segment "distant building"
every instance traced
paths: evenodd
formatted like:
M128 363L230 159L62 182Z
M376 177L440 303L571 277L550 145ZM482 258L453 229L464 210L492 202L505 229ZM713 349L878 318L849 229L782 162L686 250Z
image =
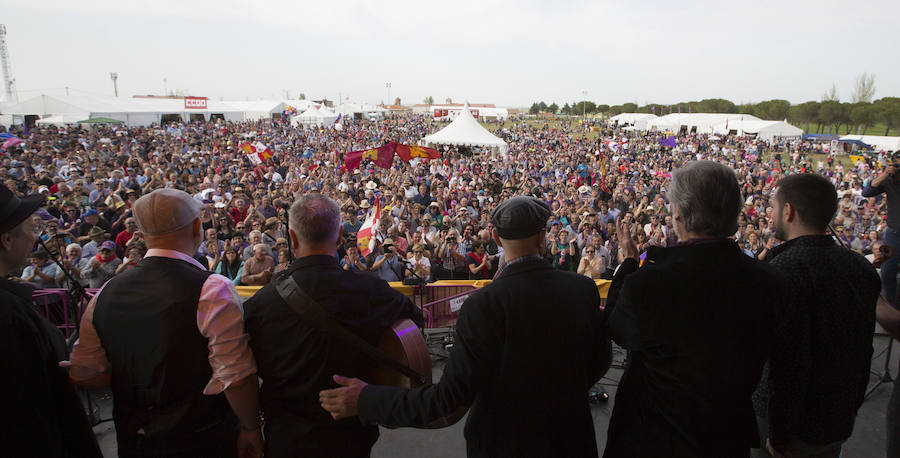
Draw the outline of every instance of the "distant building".
M435 120L442 121L451 121L455 119L463 109L463 104L455 103L445 103L443 104L417 104L412 107L413 113L417 113L431 115ZM508 109L497 107L493 104L469 104L470 112L474 118L484 120L492 120L505 119L509 116Z

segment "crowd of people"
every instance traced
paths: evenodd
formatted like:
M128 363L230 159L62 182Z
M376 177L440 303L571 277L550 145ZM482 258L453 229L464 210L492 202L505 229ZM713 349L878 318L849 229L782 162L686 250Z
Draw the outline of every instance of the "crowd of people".
M378 121L352 120L336 128L300 128L275 120L241 124L198 123L145 128L31 129L24 144L7 151L0 170L9 207L30 207L1 240L40 238L26 266L3 266L6 274L42 288L80 285L102 289L86 309L69 377L85 386L113 385L119 449L140 453L174 447L224 450L238 423L238 451L262 450L260 407L267 413L266 451L287 454L308 447L312 455L336 456L318 443L330 433L341 448L351 436L362 440L352 456L365 456L378 434L370 423L421 426L455 409L471 406L467 435L470 456L520 456L528 450L547 456L555 445L537 427L573 435L567 455L597 455L583 394L609 367L609 338L631 353L611 421L606 456L662 456L666 451L687 456L745 456L753 446L777 456L839 456L868 381L875 304L881 284L866 256L884 263L898 215L887 210L896 193L898 158L879 152L849 163L839 155L811 155L820 146L800 141L769 142L734 136L722 138L687 133L640 133L600 123L514 119L490 127L510 145L506 155L463 148L442 148L442 158L347 169L342 154L390 142L412 143L440 126L423 117L401 116ZM422 324L421 312L379 280L495 279L468 300L457 324L457 343L440 383L411 390L371 386L353 377L364 373L360 353L323 341L313 327L284 342L288 329L303 328L308 311L258 305L294 301L327 309L351 329L370 338L401 315ZM817 373L829 373L814 389L841 391L842 404L825 409L817 391L792 400L789 393L810 389L804 380ZM273 157L253 162L240 146L248 140L269 146ZM538 414L506 412L541 394L551 399ZM528 332L543 325L572 338L537 342ZM237 302L234 285L264 286L245 306ZM168 385L147 375L163 367L181 368L170 375L185 385ZM547 306L555 299L565 304L554 321L540 308L511 309L524 304ZM593 280L613 279L605 312ZM173 421L209 433L200 440L179 435ZM333 429L333 419L352 418L353 434ZM374 223L370 243L357 243L365 220ZM175 410L154 410L182 391ZM553 356L580 352L589 347L582 362ZM289 277L310 297L286 292ZM758 305L756 312L735 324L734 314ZM799 413L810 406L823 411L811 421ZM164 350L186 344L181 360ZM285 433L303 426L310 440ZM852 304L843 315L828 303ZM310 344L324 349L298 359ZM750 403L753 391L770 410ZM3 245L4 259L20 259ZM210 414L231 409L237 418ZM810 266L817 255L832 261ZM839 340L831 330L849 327ZM316 371L315 383L299 380Z
M810 156L822 146L800 141L770 143L738 137L719 138L678 133L675 148L661 145L667 134L626 132L614 126L518 119L490 126L510 144L505 157L446 147L440 160L400 162L385 170L366 162L356 171L344 168L341 154L393 141L412 143L441 126L422 117L408 116L376 121L343 121L343 129L299 128L277 121L236 124L198 123L160 127L79 129L48 127L31 129L25 144L5 152L0 175L6 185L21 194L45 194L50 205L36 216L44 244L31 258L20 277L39 287L66 287L70 278L51 261L56 256L75 280L93 288L135 265L147 251L131 217L131 205L139 196L163 187L183 189L202 201L205 238L197 257L202 264L242 285L262 285L288 265L290 254L286 232L286 210L295 195L317 190L341 203L345 245L338 252L345 270L370 271L387 281L492 278L502 259L502 250L490 238L489 212L510 195L533 195L549 202L553 211L547 254L556 267L596 278L609 277L618 260L614 221L622 215L640 248L673 245L675 238L666 192L671 170L689 160L711 158L737 170L746 199L735 238L748 255L765 260L776 243L770 196L774 182L789 173L812 171L823 173L839 188L840 211L834 222L837 234L851 249L868 255L879 245L886 226L885 200L861 194L887 160L875 154L851 166L833 156ZM370 212L381 209L371 252L364 254L356 247L355 235ZM265 163L253 164L239 146L249 140L266 144L275 154Z

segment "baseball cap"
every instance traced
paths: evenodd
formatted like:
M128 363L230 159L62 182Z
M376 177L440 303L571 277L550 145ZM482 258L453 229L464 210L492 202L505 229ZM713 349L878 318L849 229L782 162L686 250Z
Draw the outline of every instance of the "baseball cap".
M104 241L101 245L101 250L106 249L113 251L117 250L116 249L116 246L114 242L110 241Z

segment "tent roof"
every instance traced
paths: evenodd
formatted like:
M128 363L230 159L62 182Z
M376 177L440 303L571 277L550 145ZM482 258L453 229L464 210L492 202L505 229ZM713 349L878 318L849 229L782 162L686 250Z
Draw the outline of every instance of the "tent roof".
M840 137L840 140L858 140L863 142L868 145L872 146L876 151L900 151L900 137L877 136L865 135L847 135Z
M727 121L727 130L739 130L749 134L770 132L777 133L781 136L802 136L803 130L782 121L774 121L754 119L739 119ZM725 133L726 129L726 122L718 123L714 128L714 131Z
M504 148L507 146L506 142L489 132L474 119L470 113L468 103L466 103L458 116L448 125L439 131L423 138L423 142L427 144L442 144L468 146L491 146Z
M51 115L73 113L141 113L226 112L240 112L243 111L227 102L207 100L207 109L185 109L183 99L106 97L89 95L58 96L40 95L5 108L4 114L25 115Z
M55 125L78 124L80 121L89 117L89 113L66 113L42 118L36 121L39 125Z
M650 113L622 113L617 115L610 118L609 121L616 121L622 123L632 123L639 120L655 118L658 117L654 114Z

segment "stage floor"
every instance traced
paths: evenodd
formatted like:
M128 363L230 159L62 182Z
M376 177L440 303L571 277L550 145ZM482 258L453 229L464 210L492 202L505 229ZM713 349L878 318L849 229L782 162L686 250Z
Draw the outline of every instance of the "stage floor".
M456 458L465 456L465 441L463 435L464 418L451 427L439 430L419 430L410 428L394 429L381 429L381 437L375 445L372 454L372 458L386 458L399 456L415 458ZM891 394L892 384L882 384L863 404L857 417L853 435L844 446L843 456L854 457L871 457L884 456L886 407ZM592 404L592 412L598 445L601 455L606 443L606 433L610 413L614 403L616 386L606 386L611 399L607 404ZM117 453L113 422L104 422L94 428L105 457L116 457ZM112 401L109 392L98 392L94 394L99 404L102 419L111 417ZM891 365L891 374L896 378L900 357L900 344L895 342ZM881 354L888 342L887 337L875 337L875 355ZM604 381L613 384L618 381L622 371L614 368L609 371ZM884 356L880 356L872 364L874 370L880 375L884 362ZM434 379L438 381L444 364L437 360L434 365ZM615 355L616 360L622 360L623 354L618 350ZM872 375L872 385L878 378Z

